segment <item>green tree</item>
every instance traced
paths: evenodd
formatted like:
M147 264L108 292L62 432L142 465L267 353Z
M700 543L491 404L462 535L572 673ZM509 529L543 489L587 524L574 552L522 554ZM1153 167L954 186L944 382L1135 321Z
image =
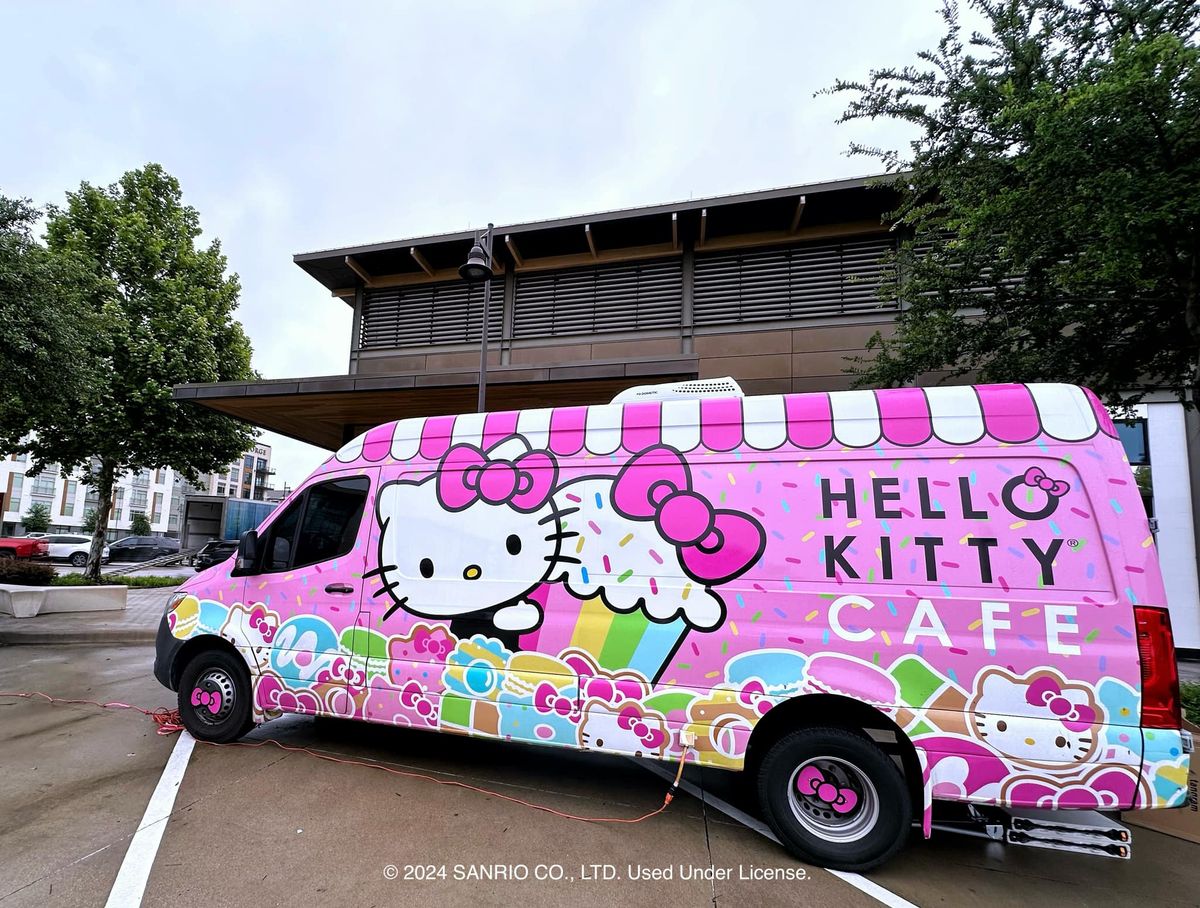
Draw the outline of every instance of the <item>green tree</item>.
M49 508L44 504L39 502L31 504L27 512L21 520L26 533L44 533L48 531L51 523L51 514Z
M86 354L96 366L94 403L67 420L39 422L28 448L37 464L56 461L66 469L84 467L84 482L94 487L99 501L86 575L98 579L101 553L109 519L115 476L127 471L172 467L191 480L224 466L253 444L255 432L244 423L172 400L173 384L252 379L250 343L234 316L240 287L236 275L226 275L226 259L217 240L201 246L198 212L183 203L179 183L155 163L123 175L116 184L102 188L83 183L62 208L49 209L47 248L78 267L77 291L97 320Z
M1197 46L1200 11L1198 0L970 0L969 6L985 24L981 31L965 36L955 2L944 3L945 37L908 66L871 71L866 81L839 81L830 90L854 95L840 121L884 119L910 124L918 134L907 153L855 145L851 151L878 157L896 177L888 182L901 197L893 214L901 234L899 284L889 289L905 303L894 338L874 337L856 367L861 385L892 386L935 371L987 381L1066 380L1090 385L1111 403L1133 403L1154 387L1200 396L1200 51Z
M97 522L97 513L94 508L90 508L85 511L83 517L81 527L82 532L86 534L93 534L95 530Z
M131 535L140 536L149 536L152 532L152 526L150 520L144 512L138 511L134 511L131 515Z
M25 436L38 424L68 419L75 408L91 400L90 361L85 354L93 316L76 292L76 274L70 256L54 256L32 236L40 211L27 201L0 197L0 324L4 343L0 343L0 452L18 451Z

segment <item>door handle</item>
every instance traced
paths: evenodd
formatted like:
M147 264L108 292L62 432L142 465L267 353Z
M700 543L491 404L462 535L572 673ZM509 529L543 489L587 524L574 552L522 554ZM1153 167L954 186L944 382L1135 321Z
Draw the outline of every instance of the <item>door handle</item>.
M325 592L331 594L335 593L342 594L350 594L354 592L353 587L348 584L342 583L332 583L325 586Z

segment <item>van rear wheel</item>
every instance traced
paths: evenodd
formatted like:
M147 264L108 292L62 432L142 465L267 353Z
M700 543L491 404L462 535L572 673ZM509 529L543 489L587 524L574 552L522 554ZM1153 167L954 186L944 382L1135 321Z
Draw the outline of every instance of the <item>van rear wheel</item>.
M860 872L878 866L894 855L908 838L912 813L911 798L900 768L870 739L835 726L801 729L782 738L767 753L758 771L758 787L761 809L770 826L788 850L803 861L835 869Z
M219 650L212 650L199 654L188 663L181 676L178 691L179 712L183 725L197 739L217 743L228 743L241 737L252 728L250 683L245 666L240 659L229 653Z

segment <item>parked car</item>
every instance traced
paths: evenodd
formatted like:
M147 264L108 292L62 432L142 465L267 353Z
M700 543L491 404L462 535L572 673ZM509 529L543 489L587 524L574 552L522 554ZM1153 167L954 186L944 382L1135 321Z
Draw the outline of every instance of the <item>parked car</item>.
M193 559L193 564L197 572L203 571L215 564L225 561L236 552L239 544L238 540L212 540L203 546Z
M53 560L65 560L78 567L85 566L91 547L91 536L76 534L53 534L45 537L49 545L49 557ZM110 547L106 544L102 551L102 562L110 561Z
M130 536L121 539L112 544L110 550L112 562L135 562L146 561L166 555L178 553L180 546L178 540L165 537L143 536Z
M49 533L41 532L33 532L24 534L24 538L45 538L49 536Z
M0 537L0 559L46 559L48 555L48 544L44 538L27 537Z

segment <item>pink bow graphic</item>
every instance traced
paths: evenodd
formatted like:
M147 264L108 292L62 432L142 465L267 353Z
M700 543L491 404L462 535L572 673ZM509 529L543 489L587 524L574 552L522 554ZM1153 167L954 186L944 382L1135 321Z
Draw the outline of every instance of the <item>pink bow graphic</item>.
M575 701L560 694L558 688L547 682L540 682L535 690L534 697L534 705L537 712L545 714L555 713L574 722L578 722L578 714Z
M222 703L222 697L219 691L208 692L196 687L192 693L190 699L191 704L195 707L206 706L213 715L217 715L220 711Z
M681 564L695 580L711 585L727 582L747 570L760 555L765 544L765 532L755 520L737 511L714 508L707 499L692 490L690 473L681 455L672 448L660 445L649 448L632 459L614 483L612 494L613 507L623 516L635 520L653 520L661 536L677 548Z
M1026 702L1030 705L1048 708L1053 715L1058 718L1064 727L1071 731L1080 732L1086 730L1094 724L1096 718L1095 709L1085 704L1076 704L1062 694L1061 688L1051 677L1043 676L1033 680L1026 693Z
M421 687L415 682L410 681L402 688L399 699L403 706L416 712L421 718L426 719L432 716L434 709L433 705L427 697Z
M447 510L456 511L461 510L480 500L496 505L507 504L517 511L532 512L543 506L550 499L557 477L557 466L547 451L529 451L511 461L500 459L490 460L484 452L469 443L452 446L444 457L438 470L437 493L440 501Z
M1035 466L1028 468L1023 477L1023 483L1028 486L1040 489L1052 497L1063 497L1070 489L1070 485L1064 481L1050 479L1041 468Z
M638 707L631 705L621 710L618 714L617 721L619 727L633 732L649 750L658 751L665 744L666 737L661 729L653 728L645 721Z
M761 716L771 709L773 704L767 697L765 689L757 679L753 679L745 683L738 695L738 700L744 705L752 709Z
M841 787L827 779L817 766L809 765L802 769L796 781L797 791L803 795L814 796L828 805L835 813L846 814L853 810L858 802L858 794L850 787Z
M273 616L262 606L255 606L250 613L249 622L251 628L259 631L264 642L272 642L278 626Z

